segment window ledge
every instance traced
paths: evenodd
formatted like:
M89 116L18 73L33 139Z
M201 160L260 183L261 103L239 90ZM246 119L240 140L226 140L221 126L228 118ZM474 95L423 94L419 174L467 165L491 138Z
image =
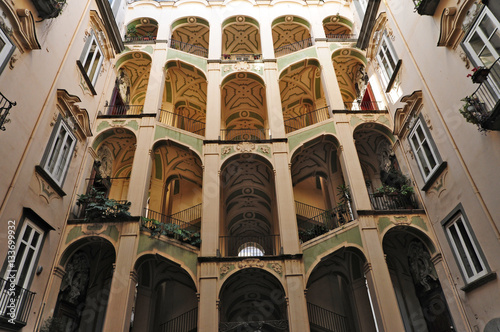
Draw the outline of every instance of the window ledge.
M400 58L397 63L393 73L389 81L386 91L386 93L389 93L393 86L395 81L396 77L398 74L402 64L402 60Z
M91 92L94 96L98 94L97 93L94 88L94 87L91 82L80 60L77 60L77 65L81 72L85 81Z
M442 162L429 178L421 189L423 191L427 191L434 183L437 179L443 172L447 167L447 162L445 161L443 162Z
M460 289L465 292L469 292L497 278L497 276L496 272L489 272L489 273L469 283L463 287Z
M66 196L66 194L62 189L52 178L40 165L36 165L35 168L36 173L40 175L44 180L48 182L48 183L60 197L62 197Z

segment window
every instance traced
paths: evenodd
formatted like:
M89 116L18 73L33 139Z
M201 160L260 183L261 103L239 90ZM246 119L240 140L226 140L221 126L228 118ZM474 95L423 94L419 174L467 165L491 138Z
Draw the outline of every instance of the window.
M482 65L488 67L492 65L500 56L500 23L490 10L485 6L475 23L462 43L476 65Z
M62 184L66 175L74 148L76 143L76 139L68 126L60 116L53 130L52 136L47 147L42 164L43 169L50 175L57 185L62 186Z
M447 236L456 259L466 282L469 283L487 274L488 270L479 248L472 233L469 228L468 222L460 210L445 226Z
M93 32L86 44L80 60L83 71L87 76L91 85L94 87L103 61L103 55L98 42Z
M0 28L0 73L2 72L15 49L15 47L13 43L4 31Z
M396 69L397 64L398 60L397 56L393 49L390 41L385 32L384 33L377 54L377 61L381 69L382 80L385 85L388 85Z
M410 145L415 156L421 173L425 181L427 181L438 167L440 163L439 158L433 143L430 138L430 134L427 132L427 128L422 124L422 119L419 118L409 136Z

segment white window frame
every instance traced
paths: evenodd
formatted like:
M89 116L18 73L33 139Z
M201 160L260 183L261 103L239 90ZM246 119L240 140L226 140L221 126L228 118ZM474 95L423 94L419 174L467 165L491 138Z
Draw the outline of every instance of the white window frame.
M47 172L57 185L62 186L69 167L77 140L69 127L61 117L60 117L53 130L51 138L49 141L42 164L43 169ZM60 137L59 133L63 133ZM69 145L65 144L69 141Z
M430 136L427 132L426 128L423 124L421 119L418 119L409 135L408 134L408 139L422 176L425 182L432 176L441 163L438 153L435 151L435 147ZM433 168L430 167L431 165L425 152L423 148L424 144L428 146L432 156L434 158L435 164ZM418 128L419 130L420 128L425 138L424 138L423 142L417 133ZM419 151L422 151L422 155L426 164L427 165L423 165L420 157L419 156ZM419 145L418 147L414 145L413 136L417 138ZM428 174L426 174L426 167L428 170Z
M393 48L392 44L390 40L387 35L386 31L384 31L376 54L376 58L380 69L380 71L384 85L388 85L395 70L399 59ZM384 59L391 69L389 73L384 66ZM395 66L391 66L391 59L394 65Z
M445 226L446 231L449 242L466 283L469 283L489 273L487 264L485 262L479 247L475 239L463 214L460 212L448 222ZM475 265L472 257L475 257L480 266L481 270L478 271ZM458 225L460 222L463 226L461 231ZM452 229L456 231L456 237L453 236ZM468 249L467 243L470 245ZM467 265L470 271L468 272Z
M4 31L0 27L0 40L5 44L0 51L0 74L6 66L11 56L15 49L15 46L11 40Z
M478 16L473 26L472 26L463 42L463 45L472 58L476 65L483 65L489 67L493 63L484 63L479 56L483 51L487 48L495 59L499 59L500 55L496 50L494 46L490 40L493 35L500 33L500 23L499 21L487 6L484 6L483 10ZM480 25L486 16L494 24L495 28L490 36L487 36L484 31ZM472 38L476 34L483 42L483 46L479 54L475 52L473 47L471 46L470 42Z
M100 72L104 57L104 55L101 49L98 41L93 32L92 31L90 42L85 45L81 62L83 68L86 72L85 73L91 82L92 86L95 86L98 77ZM90 52L92 49L93 45L95 45L95 51L92 55ZM100 56L96 63L95 63L98 53ZM88 61L88 67L86 70L85 68ZM95 70L92 73L92 68Z

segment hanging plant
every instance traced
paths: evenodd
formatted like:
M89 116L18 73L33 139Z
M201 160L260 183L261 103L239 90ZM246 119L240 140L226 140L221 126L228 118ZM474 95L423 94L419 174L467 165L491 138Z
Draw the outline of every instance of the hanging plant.
M60 15L63 9L66 4L66 0L32 0L33 3L38 12L39 17L43 19L54 18Z
M461 109L459 109L460 114L465 118L467 122L474 124L478 126L479 131L487 131L483 128L483 124L488 120L489 116L484 109L484 103L481 103L477 97L472 96L468 96L461 100L465 102Z

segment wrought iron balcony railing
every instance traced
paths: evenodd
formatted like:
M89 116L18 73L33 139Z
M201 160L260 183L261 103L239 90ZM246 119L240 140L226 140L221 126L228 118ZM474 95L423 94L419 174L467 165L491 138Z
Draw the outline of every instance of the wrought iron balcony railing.
M280 240L279 235L260 235L258 236L220 236L219 250L222 257L233 257L238 256L242 257L265 256L269 256L278 255L280 252Z
M326 106L298 116L284 120L285 131L287 134L294 131L329 119L328 105Z
M305 39L291 44L284 45L279 47L274 50L275 56L278 57L286 55L304 49L313 45L311 36L310 38Z
M182 51L188 53L196 55L201 57L208 58L208 49L205 48L200 46L194 45L180 41L179 41L172 39L170 41L170 48Z
M262 59L262 54L246 53L239 53L237 54L222 54L221 58L222 60L241 61L257 61Z
M307 219L312 218L327 212L328 211L317 207L297 201L295 201L296 214Z
M179 114L164 110L160 110L157 120L162 123L197 134L203 136L205 132L205 122L191 118L183 116Z
M357 35L355 34L326 34L326 38L331 39L339 40L343 41L351 39L357 39Z
M31 308L35 295L35 293L21 287L7 280L0 278L0 320L11 320L20 327L26 325Z
M489 67L489 72L486 78L479 86L476 90L468 99L469 107L465 110L471 118L467 121L477 124L481 128L488 130L500 130L500 57Z
M8 122L7 117L9 112L12 107L16 105L16 102L12 102L10 101L0 92L0 130L5 131L5 126L3 125Z
M124 37L124 41L125 43L142 42L152 42L156 40L158 38L155 36L133 36L125 35Z
M413 194L409 194L405 195L398 193L386 194L388 193L377 193L369 195L373 210L405 210L418 209L418 204Z
M135 115L142 114L143 112L143 105L108 105L110 106L105 106L106 110L106 115Z
M324 210L310 206L304 203L296 202L296 207L299 207L296 211L299 230L299 237L302 242L308 241L325 233L348 223L354 219L350 205L351 204L342 204L330 210ZM322 212L312 217L308 217L304 215L314 213L315 209Z
M197 327L198 317L198 308L195 308L174 318L160 325L159 332L187 332L196 331Z
M386 110L386 108L383 102L377 101L366 101L364 102L345 102L344 104L345 110L354 111L361 111L359 112L368 111L377 111Z
M189 221L185 221L178 218L174 217L174 215L167 215L144 207L145 214L144 212L144 217L151 220L155 220L163 224L172 224L177 225L179 229L194 231L199 231L200 229L199 225L192 222L199 218L195 218ZM193 212L187 212L185 217L181 215L185 210L175 214L177 215L182 218L182 217L186 218L188 214L193 214L193 217L195 217ZM201 211L200 213L200 219L201 217ZM151 222L150 220L146 222Z
M342 332L346 332L353 331L350 326L349 321L346 316L341 315L334 312L308 302L307 303L307 308L309 320L310 324L319 327L328 331Z
M277 332L284 331L282 332L289 331L289 327L288 320L265 320L261 321L250 321L228 322L219 322L219 332L225 332L248 331L275 331Z
M268 139L268 129L261 128L263 129L221 129L220 134L220 139L224 141L255 141L264 140Z

